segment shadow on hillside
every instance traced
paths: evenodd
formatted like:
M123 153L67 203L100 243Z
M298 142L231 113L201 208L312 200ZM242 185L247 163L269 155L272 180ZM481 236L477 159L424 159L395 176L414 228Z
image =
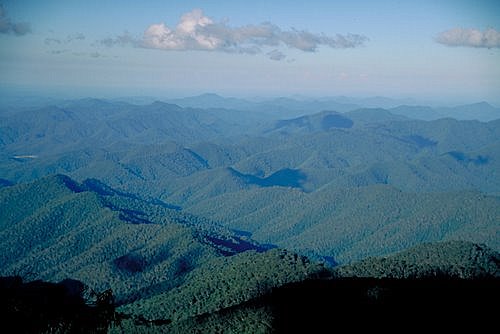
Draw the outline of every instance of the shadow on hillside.
M242 180L247 184L256 185L262 187L271 187L278 186L283 187L298 188L302 188L302 184L307 180L307 175L302 171L297 169L293 169L287 168L279 170L272 174L267 177L262 178L251 174L243 174L232 168L229 168L229 170L234 175Z

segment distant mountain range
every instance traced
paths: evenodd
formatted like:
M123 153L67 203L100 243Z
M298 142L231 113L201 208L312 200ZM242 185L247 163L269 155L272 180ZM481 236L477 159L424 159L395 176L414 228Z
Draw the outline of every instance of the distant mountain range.
M500 118L500 108L496 108L485 102L476 103L454 107L446 107L434 108L423 106L412 106L402 105L394 108L390 108L389 111L395 114L402 115L411 118L425 120L434 120L442 118L452 118L460 120L471 120L488 121L495 120Z
M82 183L85 179L97 179L125 193L133 193L149 199L159 199L197 215L220 222L228 227L253 233L253 237L263 243L271 243L312 256L333 256L339 262L358 260L370 255L381 255L423 242L459 238L487 244L498 250L498 199L500 184L500 120L487 122L461 121L447 118L431 121L420 121L394 114L384 109L359 109L345 113L329 111L287 119L275 119L255 113L222 109L194 109L158 102L142 106L91 99L66 102L60 106L15 113L2 121L0 175L3 184L34 180L45 175L64 172ZM221 99L210 95L206 99Z
M387 109L394 114L422 120L433 120L441 118L454 118L460 120L473 120L488 121L500 118L500 108L496 108L485 102L476 103L451 107L433 107L421 106L411 99L392 99L383 97L355 98L341 96L314 99L308 98L301 99L289 98L281 98L267 99L256 102L238 98L225 98L216 94L203 94L197 96L167 100L169 102L183 107L200 108L219 108L267 113L288 117L316 113L327 110L331 110L342 113L364 108L382 108Z
M433 120L441 118L453 118L461 120L473 120L488 121L500 118L500 109L486 102L481 102L451 106L427 106L413 99L405 98L396 99L378 96L363 98L340 96L314 98L297 96L291 97L267 98L243 98L225 97L212 93L208 93L199 95L181 98L164 98L143 96L115 98L103 100L114 104L118 103L145 106L160 101L170 104L175 104L184 108L207 109L224 109L251 112L278 118L292 118L328 110L342 113L366 108L375 109L386 109L395 114L423 120ZM26 111L43 107L56 106L62 106L73 103L72 100L32 96L15 96L3 95L0 104L0 115L18 111ZM80 99L84 101L89 99Z
M313 323L322 324L317 315L329 318L321 309L310 307L309 295L318 296L319 288L338 297L337 312L346 315L360 307L368 314L374 310L366 305L403 304L406 297L425 307L432 303L433 282L416 283L421 294L413 294L394 281L436 278L498 281L500 238L500 110L485 103L449 108L423 107L408 102L376 98L367 100L340 98L310 100L285 98L249 101L210 94L165 102L141 100L142 104L94 99L64 101L44 100L39 108L30 107L35 101L0 113L0 276L31 276L54 283L72 277L101 292L111 287L123 318L123 328L136 331L219 332L226 327L235 332L267 332L277 328L286 332L291 328L279 319L297 319L301 311ZM439 298L448 307L481 303L489 295L472 283L470 289L454 282ZM498 291L498 283L486 283L490 292ZM464 301L451 297L463 290Z

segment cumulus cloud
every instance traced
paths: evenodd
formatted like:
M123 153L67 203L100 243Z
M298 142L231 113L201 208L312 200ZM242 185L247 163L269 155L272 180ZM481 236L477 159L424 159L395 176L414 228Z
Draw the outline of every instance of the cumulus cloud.
M154 24L148 27L145 32L139 46L153 49L172 50L196 50L219 51L233 53L257 54L262 52L262 47L276 47L283 46L308 52L314 52L321 46L326 46L332 48L352 48L361 46L368 40L366 36L355 34L329 36L322 34L315 34L307 31L294 29L286 31L271 23L267 22L256 25L249 25L238 27L232 27L223 22L216 22L204 15L200 9L196 9L183 15L177 25L173 28L168 26L164 23ZM283 59L284 54L276 50L267 54L272 60L279 60ZM121 44L118 40L110 39L102 44L108 45ZM133 42L128 40L127 43Z
M500 32L492 28L482 31L475 29L471 29L455 28L440 33L436 38L436 42L449 46L460 46L482 48L500 48Z
M9 34L13 34L19 36L25 35L31 31L29 23L23 22L13 22L11 21L2 5L0 3L0 33Z

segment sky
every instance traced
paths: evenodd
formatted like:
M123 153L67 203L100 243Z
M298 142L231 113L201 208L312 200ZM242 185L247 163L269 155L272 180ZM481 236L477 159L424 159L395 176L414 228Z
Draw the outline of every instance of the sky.
M52 95L110 97L115 96L158 96L173 97L194 95L208 92L240 97L261 96L381 96L458 103L484 101L500 105L500 0L343 1L296 1L266 0L199 1L57 0L0 0L0 90Z

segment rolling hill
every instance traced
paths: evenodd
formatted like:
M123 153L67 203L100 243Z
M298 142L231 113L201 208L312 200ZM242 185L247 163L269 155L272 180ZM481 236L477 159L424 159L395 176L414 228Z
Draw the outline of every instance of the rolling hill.
M394 317L417 323L420 318L433 319L433 326L440 328L453 328L466 325L487 326L479 321L494 314L493 308L488 304L498 297L499 254L481 245L464 242L425 244L385 258L375 258L331 271L314 265L302 258L276 250L259 254L245 253L213 263L213 270L200 269L191 273L190 281L177 289L120 307L118 311L128 314L120 327L114 328L111 332L130 331L168 332L179 333L218 332L239 333L244 332L281 333L313 331L321 331L328 327L351 329L364 329L367 324L357 321L360 317L368 322L371 328L397 329L399 325L392 321ZM451 320L459 313L465 320L459 324ZM446 309L453 313L449 316L441 315L440 309ZM331 315L337 320L332 324ZM367 261L373 262L373 268Z
M336 185L331 185L313 193L274 188L245 190L235 194L221 195L213 199L199 202L188 209L193 213L213 219L233 228L251 232L253 238L265 243L270 243L308 255L331 254L336 261L343 263L401 250L423 242L457 239L485 243L498 251L500 206L499 198L495 196L486 196L476 192L416 193L403 192L387 185L378 185L362 187L338 189Z
M333 207L313 208L302 190L281 186L263 187L255 185L245 191L254 191L254 205L260 206L259 201L266 201L269 207L284 205L287 215L279 226L264 218L255 234L274 236L279 243L312 255L323 260L318 262L297 253L253 241L245 230L228 229L212 221L189 214L175 206L152 198L146 199L114 189L93 178L79 183L64 175L53 175L28 183L6 185L0 189L0 223L1 275L23 275L54 282L69 278L80 280L96 291L112 290L117 302L120 322L111 326L110 332L135 331L187 333L206 332L289 332L291 328L322 329L331 311L344 319L351 319L353 312L373 320L376 327L389 325L381 316L383 309L411 321L416 318L400 312L402 304L408 309L447 307L468 316L468 323L492 312L488 302L498 297L499 253L485 246L463 241L423 244L427 240L484 238L497 247L498 198L475 193L435 194L431 197L405 193L385 185L367 189L319 190L313 202L334 203ZM338 258L341 262L371 255L391 253L410 245L419 245L401 253L331 268ZM290 191L303 202L288 204L276 199L288 200ZM276 197L268 201L258 194L262 190L274 192ZM388 223L386 216L394 213L401 217ZM242 204L249 215L261 212ZM239 211L232 209L230 217L245 217ZM330 300L327 309L317 300ZM449 322L436 317L438 326ZM273 232L263 232L272 228L281 229ZM302 221L293 220L301 214ZM312 223L304 221L310 215Z
M2 275L26 274L33 273L37 278L53 281L58 281L69 277L83 281L98 292L112 287L119 303L152 293L174 287L182 282L185 275L201 263L210 259L230 255L247 250L263 251L267 248L208 221L185 213L160 201L146 201L132 195L116 191L93 179L79 184L66 176L56 175L43 178L32 183L13 185L0 189L0 201L2 209L0 215L0 259Z
M50 174L67 174L79 184L88 179L97 179L121 193L135 194L150 201L160 200L186 212L218 222L230 228L251 233L254 239L320 258L334 254L334 261L345 263L373 255L382 255L427 241L458 239L484 243L498 250L498 200L500 185L500 121L463 121L447 118L430 121L414 120L394 114L392 110L368 108L342 113L327 111L290 118L274 119L278 114L263 116L256 112L212 108L202 109L185 108L161 102L139 105L90 99L84 99L33 110L18 111L3 115L0 172L4 187L12 183L35 180ZM293 102L281 100L283 106ZM69 201L66 208L76 205Z

